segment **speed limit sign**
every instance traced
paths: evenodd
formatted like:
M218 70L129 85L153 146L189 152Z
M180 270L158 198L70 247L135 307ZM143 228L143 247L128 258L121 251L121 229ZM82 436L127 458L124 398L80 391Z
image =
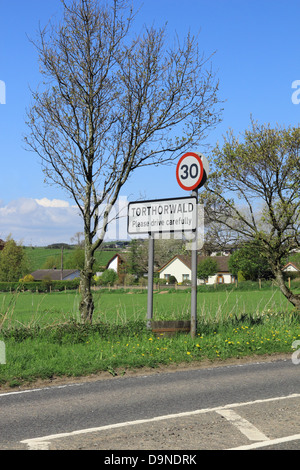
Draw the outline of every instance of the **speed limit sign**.
M181 188L185 190L190 191L198 188L204 184L207 178L208 170L208 163L206 158L201 154L196 153L192 152L188 152L183 155L180 159L177 165L176 171L176 175L177 181Z

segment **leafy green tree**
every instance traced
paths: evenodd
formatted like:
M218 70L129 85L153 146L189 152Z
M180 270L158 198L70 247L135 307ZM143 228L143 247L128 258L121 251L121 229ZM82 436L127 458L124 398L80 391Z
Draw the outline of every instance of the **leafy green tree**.
M140 249L139 244L140 246L140 244L137 239L133 239L130 243L128 256L125 269L126 269L126 273L131 274L133 274L139 276L142 274L141 271L141 266L139 253Z
M26 256L25 251L22 246L18 244L9 236L5 243L4 249L0 253L0 281L10 282L17 281L26 274L27 274L29 269L29 265L28 260Z
M264 256L267 260L274 276L284 296L296 307L300 310L300 294L295 293L286 285L282 269L289 254L300 246L300 127L282 128L278 126L272 128L268 125L260 125L252 120L252 127L239 138L234 136L232 131L225 136L223 146L218 145L214 150L213 154L214 158L211 165L214 169L206 184L206 190L200 193L205 209L206 226L219 227L219 234L230 231L233 239L259 242Z
M207 257L206 259L200 262L199 263L197 267L197 277L205 281L207 280L209 276L212 276L216 274L218 270L218 266L216 260L213 259L213 257Z
M233 253L229 259L229 268L230 272L236 276L240 273L242 273L244 279L254 281L258 279L268 279L273 276L272 271L267 258L262 247L260 242L256 241L251 241L253 242L246 243L238 250Z
M66 269L68 268L71 269L77 269L82 270L84 267L84 250L79 246L76 248L70 253L66 259L64 264Z

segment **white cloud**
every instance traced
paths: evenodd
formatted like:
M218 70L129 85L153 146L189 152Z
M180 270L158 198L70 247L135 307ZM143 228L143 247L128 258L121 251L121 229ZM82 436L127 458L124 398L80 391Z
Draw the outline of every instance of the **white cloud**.
M49 199L45 197L40 199L28 198L21 198L11 201L5 205L1 200L0 203L0 238L4 239L10 234L16 241L21 242L25 245L44 246L54 243L70 243L75 233L83 231L83 223L77 207L64 200L56 199ZM110 220L105 238L105 240L127 239L127 197L121 197L116 205L112 210L109 218Z
M43 198L41 199L35 199L36 202L40 205L44 207L69 207L69 203L67 201L56 199L51 200L47 198Z
M57 242L61 242L70 243L70 238L77 232L82 230L82 223L76 207L72 206L66 201L56 199L50 200L46 198L39 199L25 198L20 198L9 202L7 205L0 205L0 238L5 239L10 233L15 240L20 241L25 245L31 244L34 245L45 245Z

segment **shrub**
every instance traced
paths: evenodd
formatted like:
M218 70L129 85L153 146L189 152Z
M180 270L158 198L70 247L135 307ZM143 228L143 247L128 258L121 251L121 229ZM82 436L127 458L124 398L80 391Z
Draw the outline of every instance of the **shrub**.
M113 285L115 284L118 278L118 276L116 272L112 269L108 269L106 270L105 270L99 280L99 284L104 286Z
M0 282L0 292L6 292L22 290L34 292L49 292L49 287L46 283L42 281L27 282L21 281L23 282ZM80 279L73 279L75 280L63 281L51 281L51 289L54 291L73 290L77 289L79 287Z
M28 274L24 276L22 280L21 278L21 281L26 282L34 282L34 277L30 274Z

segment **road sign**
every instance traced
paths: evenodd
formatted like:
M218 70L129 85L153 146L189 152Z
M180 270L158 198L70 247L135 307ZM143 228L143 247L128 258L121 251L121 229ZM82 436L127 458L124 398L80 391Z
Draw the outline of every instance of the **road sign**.
M196 230L197 224L197 197L186 197L184 198L176 198L161 200L140 201L134 202L128 204L128 234L134 234L170 233L177 232L191 232Z
M206 183L209 171L209 165L205 156L201 154L193 152L186 152L180 159L176 168L176 177L179 185L183 190L192 191L192 195L198 199L198 189ZM195 338L197 326L197 249L192 247L191 266L192 273L191 286L191 336ZM197 239L197 222L196 224L196 241Z
M206 182L209 174L209 164L207 159L203 154L199 153L198 155L200 156L203 166L203 176L201 181L200 184L197 189L198 189L203 186Z
M190 191L197 188L201 182L203 175L203 164L199 155L195 153L189 152L181 157L177 165L176 172L176 177L178 183L182 189Z
M176 170L176 175L177 181L181 188L185 190L190 191L197 189L205 184L208 175L209 169L208 161L204 155L198 153L190 152L186 152L180 159L177 165Z

